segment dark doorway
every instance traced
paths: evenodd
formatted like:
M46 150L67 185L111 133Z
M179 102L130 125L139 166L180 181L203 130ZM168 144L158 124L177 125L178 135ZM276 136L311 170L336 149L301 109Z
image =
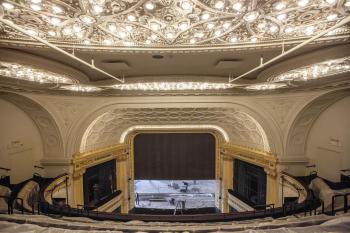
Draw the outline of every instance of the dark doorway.
M87 169L85 173L83 178L84 196L84 205L91 206L91 207L98 206L102 202L106 200L116 192L116 160L110 160L110 161L97 165Z
M242 200L251 205L261 205L266 204L266 174L263 168L240 160L234 160L234 190Z

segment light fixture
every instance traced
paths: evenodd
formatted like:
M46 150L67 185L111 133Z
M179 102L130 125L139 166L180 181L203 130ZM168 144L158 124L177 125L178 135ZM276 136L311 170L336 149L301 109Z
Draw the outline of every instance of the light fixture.
M182 9L187 11L190 10L191 10L192 6L190 2L186 0L185 0L181 2L180 5Z
M308 26L307 28L306 26L304 33L309 36L315 33L314 32L315 27L313 26Z
M107 39L104 39L103 43L107 45L111 45L113 42L113 40L109 38L105 38Z
M213 29L215 26L215 24L213 23L208 23L207 26L208 29Z
M151 22L150 25L151 29L155 31L158 31L160 28L160 24L159 24L155 22Z
M14 5L10 3L6 2L3 2L2 5L6 10L10 10L14 9Z
M285 9L286 7L286 3L282 1L280 2L276 2L278 3L274 4L274 8L279 11Z
M201 15L201 19L204 20L208 20L210 18L210 14L208 13L204 13Z
M80 92L93 92L100 91L101 89L101 88L89 85L86 85L77 84L73 85L66 85L59 87L62 89L71 91Z
M186 22L181 22L179 25L180 30L185 31L187 28L188 30L188 23Z
M338 17L338 15L336 13L332 13L328 15L327 18L328 21L333 21L337 19Z
M33 9L35 11L39 11L43 8L39 5L37 4L31 4L31 9Z
M153 10L155 7L154 3L150 1L148 2L146 2L145 5L144 5L147 10Z
M237 2L233 4L232 7L234 10L239 11L240 11L242 7L242 3L241 2Z
M246 86L245 89L252 90L271 90L279 88L286 87L287 85L283 83L262 83L258 84L255 84Z
M231 36L230 41L230 42L235 43L239 40L238 39L237 36Z
M10 78L18 79L28 81L42 83L56 83L73 84L75 81L67 76L55 73L45 70L26 65L15 63L6 62L0 61L0 76L4 76Z
M309 0L298 0L297 2L298 6L303 7L305 7L307 4L308 6Z
M118 84L111 86L111 88L124 91L174 91L195 90L216 90L233 88L235 86L234 84L226 83L221 83L201 82L146 82L142 83L119 84Z
M305 66L291 70L273 77L269 78L268 81L273 82L299 81L304 81L321 78L344 73L350 72L350 57L344 57L342 58L334 59L316 63Z
M127 16L128 20L134 22L132 21L136 21L136 17L133 15L129 15Z
M224 1L220 0L219 0L215 2L214 7L217 9L223 9L225 5Z
M196 32L194 35L194 37L201 38L203 38L204 37L204 33L202 32Z
M244 15L244 17L243 17L245 21L249 22L253 22L254 21L258 18L259 14L257 11L252 11L254 12L250 12Z
M88 15L82 15L78 18L80 18L82 22L88 25L92 24L97 21L92 17Z
M48 30L48 35L53 36L51 37L56 36L56 32L51 30L49 32Z
M281 21L284 21L287 17L288 16L284 13L282 14L277 15L277 17L276 18Z
M53 12L57 14L61 14L63 12L62 8L56 5L53 5L52 8Z
M249 40L253 43L256 43L258 39L256 38L258 37L253 37Z
M94 5L93 8L95 14L99 14L103 12L104 10L104 8L100 5Z
M284 32L288 34L293 32L294 30L295 29L291 26L287 26L284 30Z
M107 27L109 31L114 32L118 29L117 28L115 24L114 23L110 23L110 25L109 23Z
M61 19L59 18L54 17L50 19L50 23L55 26L56 26L60 25L61 21Z

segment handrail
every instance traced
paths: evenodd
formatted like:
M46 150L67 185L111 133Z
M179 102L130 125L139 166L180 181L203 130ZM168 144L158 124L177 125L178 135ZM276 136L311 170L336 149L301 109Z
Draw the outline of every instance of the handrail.
M346 193L344 194L337 194L332 196L332 204L331 215L335 215L336 210L335 209L335 199L339 197L343 197L344 199L343 209L344 213L347 213L348 211L349 206L348 205L348 200L347 202L348 197L350 194L350 193Z

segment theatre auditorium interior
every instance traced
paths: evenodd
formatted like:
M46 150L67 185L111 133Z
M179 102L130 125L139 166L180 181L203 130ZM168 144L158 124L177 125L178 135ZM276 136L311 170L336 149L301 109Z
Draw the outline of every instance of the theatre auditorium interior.
M0 0L0 233L49 232L56 233L91 232L269 232L276 233L313 232L350 232L350 0Z

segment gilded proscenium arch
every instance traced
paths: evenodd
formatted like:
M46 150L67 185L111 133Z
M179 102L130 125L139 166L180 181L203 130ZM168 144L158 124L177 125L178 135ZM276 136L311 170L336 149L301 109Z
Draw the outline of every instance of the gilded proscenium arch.
M121 142L123 140L128 146L129 150L128 179L130 182L134 182L134 139L138 134L145 133L209 133L213 135L215 139L215 178L217 182L217 191L215 196L216 198L215 202L217 207L221 208L221 190L220 190L222 178L222 170L220 154L220 149L222 144L227 142L228 138L227 133L220 127L213 125L188 125L188 127L184 126L170 125L161 125L157 126L155 125L151 126L147 125L144 126L140 125L136 127L130 127L129 130L125 130L125 134L120 138ZM130 200L129 204L130 208L134 208L134 186L130 184Z

